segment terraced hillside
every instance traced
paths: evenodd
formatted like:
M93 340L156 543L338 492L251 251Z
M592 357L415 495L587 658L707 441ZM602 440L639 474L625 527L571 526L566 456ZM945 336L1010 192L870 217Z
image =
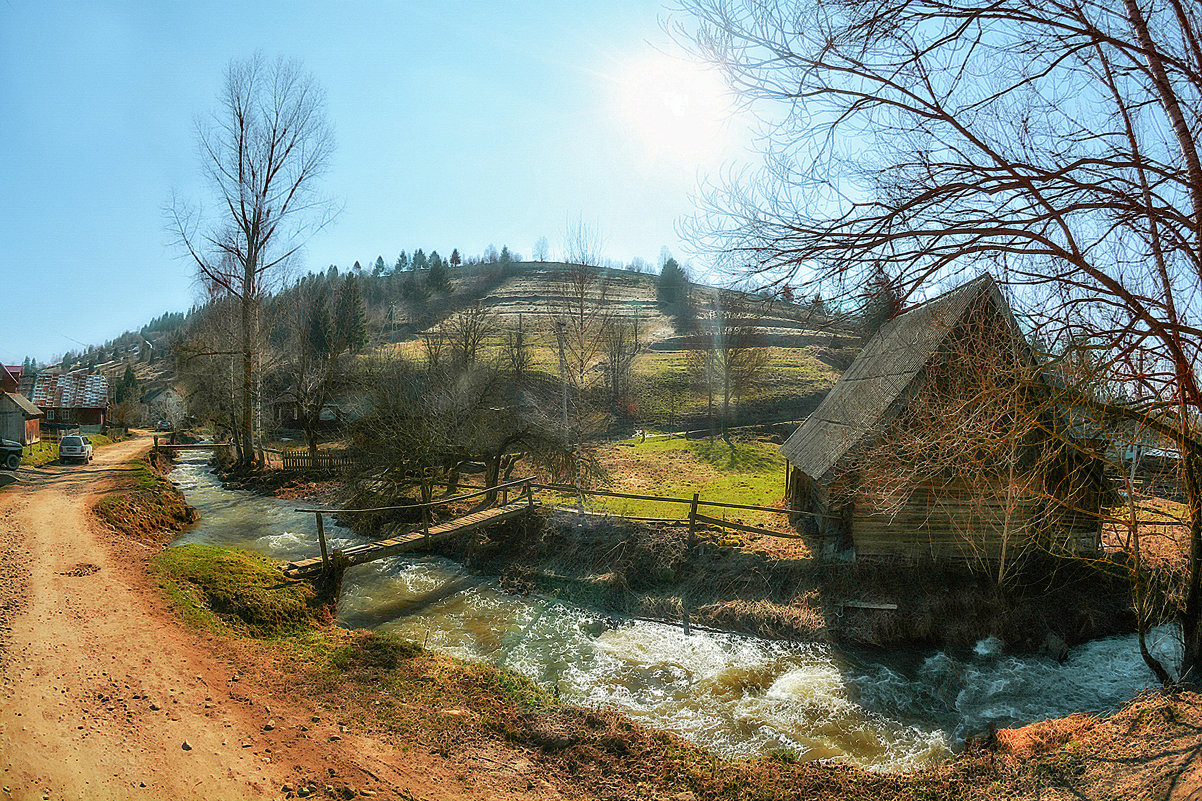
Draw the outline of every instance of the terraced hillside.
M853 357L859 342L854 332L805 306L697 285L690 287L693 322L672 316L657 301L657 276L594 267L586 287L575 280L573 269L559 263L529 262L506 265L476 265L457 272L453 293L388 304L371 303L371 315L379 330L378 350L426 359L431 335L440 331L451 338L456 316L475 306L487 316L490 332L483 347L484 357L504 362L507 333L522 330L528 342L529 370L557 378L560 363L553 320L581 309L595 321L605 318L622 320L638 328L638 350L632 362L630 388L622 417L634 427L660 430L705 427L709 416L709 401L698 356L716 303L738 305L737 317L753 326L767 354L767 364L733 402L735 424L800 418L811 410ZM604 353L597 353L595 392L604 393ZM387 284L395 275L366 279L386 284L367 297L389 297Z

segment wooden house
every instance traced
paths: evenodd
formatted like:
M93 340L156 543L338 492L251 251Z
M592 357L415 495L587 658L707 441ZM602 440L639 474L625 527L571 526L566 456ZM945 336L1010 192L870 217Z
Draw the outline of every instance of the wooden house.
M869 557L924 559L968 559L983 564L1004 563L1033 544L1077 550L1097 549L1100 531L1098 511L1108 491L1100 457L1074 438L1001 292L988 274L898 315L875 334L819 406L780 448L787 461L787 489L791 508L807 512L796 521L803 530L822 539L824 552Z
M0 392L18 392L23 370L22 366L0 365Z
M0 396L0 438L16 441L23 445L28 445L40 441L40 422L43 415L42 411L21 394L13 392L2 392Z
M60 373L43 371L38 374L31 399L35 405L44 411L46 423L54 427L71 426L102 427L105 423L107 411L111 402L111 387L105 376L79 371Z
M184 423L187 416L187 402L183 395L173 387L166 385L150 389L140 397L140 412L144 421L149 425L154 425L161 421L169 422L172 426L177 428Z

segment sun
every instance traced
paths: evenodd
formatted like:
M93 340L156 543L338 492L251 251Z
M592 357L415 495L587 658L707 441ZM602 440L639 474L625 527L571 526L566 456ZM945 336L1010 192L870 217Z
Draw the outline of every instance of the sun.
M733 104L733 98L718 71L687 60L658 54L626 63L615 80L614 99L619 124L647 149L649 155L660 158L666 157L682 162L701 162L720 152L728 140Z

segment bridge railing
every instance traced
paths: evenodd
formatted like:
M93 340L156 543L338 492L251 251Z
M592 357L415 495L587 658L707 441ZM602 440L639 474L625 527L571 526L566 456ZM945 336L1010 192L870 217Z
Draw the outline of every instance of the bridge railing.
M410 504L347 509L321 508L299 508L294 511L315 514L322 561L323 572L329 572L331 565L324 524L324 515L380 512L418 509L422 511L422 530L427 539L430 535L430 509L490 494L502 493L502 505L508 504L508 497L510 489L519 488L516 492L525 498L527 506L533 507L535 503L532 490L534 477L526 477L483 488L476 491L415 504Z

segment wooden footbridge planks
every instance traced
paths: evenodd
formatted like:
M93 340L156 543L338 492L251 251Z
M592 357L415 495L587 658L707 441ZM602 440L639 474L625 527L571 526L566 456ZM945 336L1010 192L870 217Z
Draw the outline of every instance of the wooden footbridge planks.
M341 551L347 566L366 563L418 548L526 514L538 505L523 499L508 504L479 511L430 527L428 537L423 530L380 541L355 546ZM323 569L321 556L289 563L284 572L289 578L300 578L320 574Z

